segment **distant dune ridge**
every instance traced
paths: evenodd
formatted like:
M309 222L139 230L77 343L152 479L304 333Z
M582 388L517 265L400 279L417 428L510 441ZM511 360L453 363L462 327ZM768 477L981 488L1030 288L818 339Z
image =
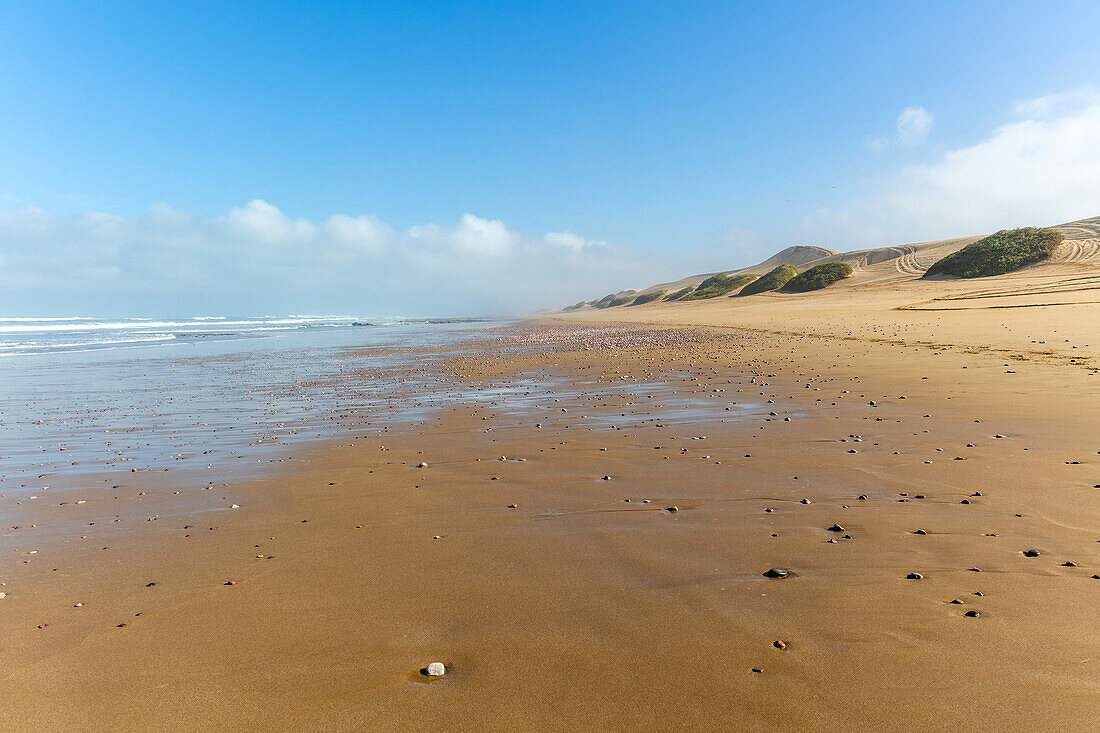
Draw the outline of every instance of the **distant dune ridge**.
M852 267L852 275L827 286L831 289L893 284L923 278L929 269L945 258L971 245L1020 232L1047 232L1043 248L1049 255L1024 265L1022 269L1046 268L1050 273L1085 274L1087 281L1077 282L1074 288L1091 287L1092 278L1100 279L1100 216L1095 216L1043 229L1013 230L992 235L977 235L951 239L842 252L810 245L797 245L786 248L758 264L735 270L700 274L635 290L626 290L608 295L598 301L583 302L569 307L575 309L594 306L604 308L630 304L657 307L701 299L693 294L703 282L730 282L744 276L760 277L771 273L781 265L792 265L801 273L829 263L838 263ZM982 253L984 244L948 262L956 262L974 252ZM780 297L788 288L778 290L768 289L762 295ZM1059 243L1057 234L1064 238Z

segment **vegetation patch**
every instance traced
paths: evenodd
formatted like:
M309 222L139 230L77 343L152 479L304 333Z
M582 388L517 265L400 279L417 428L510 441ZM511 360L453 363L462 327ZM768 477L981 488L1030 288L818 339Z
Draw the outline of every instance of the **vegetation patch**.
M789 264L781 264L761 277L748 284L739 291L738 295L743 296L780 289L798 274L797 268Z
M682 299L694 289L689 286L673 293L665 298L665 302L677 301Z
M563 308L563 311L571 311L576 310L588 305L588 301L582 301L573 305Z
M617 297L613 292L612 294L607 295L602 298L591 303L594 307L599 308L605 308L610 307L611 302Z
M658 291L654 291L637 296L629 305L634 306L644 304L660 299L668 291L662 290Z
M724 295L742 287L757 278L753 274L744 274L729 276L720 273L710 276L705 280L692 292L680 298L685 301L715 298Z
M851 266L845 263L833 262L816 266L790 279L782 289L787 292L805 292L822 289L850 276L853 271Z
M606 307L615 307L630 304L636 297L632 295L628 295L624 296L619 296L612 299Z
M1000 231L965 247L958 251L939 260L926 271L924 277L940 274L952 275L963 278L972 278L1006 274L1032 263L1047 259L1064 239L1064 235L1052 228L1027 228Z

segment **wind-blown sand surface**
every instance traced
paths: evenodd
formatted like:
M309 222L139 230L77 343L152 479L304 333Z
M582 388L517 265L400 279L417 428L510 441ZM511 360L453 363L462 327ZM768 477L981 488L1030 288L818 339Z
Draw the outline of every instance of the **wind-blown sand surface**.
M1100 700L1100 305L991 309L985 296L1013 283L1008 278L841 287L808 296L768 296L571 313L550 324L487 334L483 356L451 359L444 378L501 392L489 403L456 404L381 436L375 428L296 457L280 477L220 487L207 511L173 515L167 480L124 475L117 501L89 494L84 505L4 504L11 525L36 524L56 541L16 541L4 571L0 726L6 730L411 730L721 729L742 730L1095 730ZM142 516L161 511L139 531L100 531L85 520L106 515ZM595 318L708 328L656 329L583 324ZM432 660L447 664L448 675L431 681L418 671ZM762 576L774 566L791 571L785 580ZM941 303L967 304L963 311L930 310Z

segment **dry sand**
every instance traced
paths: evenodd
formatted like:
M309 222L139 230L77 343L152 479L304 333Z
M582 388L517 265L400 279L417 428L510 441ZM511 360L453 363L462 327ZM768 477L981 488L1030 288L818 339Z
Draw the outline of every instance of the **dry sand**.
M1071 263L983 282L920 282L864 270L843 286L807 296L776 295L572 313L553 325L517 331L516 343L554 343L541 353L503 353L489 340L483 357L453 359L449 378L493 388L531 377L531 395L445 409L420 425L300 453L279 478L225 486L216 502L241 509L169 515L170 486L128 478L126 497L66 507L5 505L13 524L36 524L56 540L23 540L4 567L0 728L7 730L576 730L1093 730L1100 715L1100 516L1100 307L1095 289L1067 295L1066 277L1084 275ZM91 532L84 519L106 513L151 514L161 501L166 517L137 531ZM990 309L1000 293L1027 287L1073 304ZM663 334L573 323L596 319L710 327ZM433 660L447 664L448 675L430 681L417 671ZM792 572L782 581L762 577L773 566Z

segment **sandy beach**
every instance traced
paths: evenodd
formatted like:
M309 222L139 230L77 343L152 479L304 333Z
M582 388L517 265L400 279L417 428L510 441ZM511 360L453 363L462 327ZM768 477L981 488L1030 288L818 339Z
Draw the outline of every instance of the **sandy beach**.
M1100 76L1095 49L1100 3L818 3L308 2L256 3L8 3L0 19L0 733L371 732L1100 733Z
M822 730L1090 730L1100 711L1100 634L1095 623L1100 581L1099 305L968 310L957 313L898 307L960 292L960 282L922 282L908 288L839 288L801 298L767 295L747 305L730 299L569 314L482 334L479 352L457 354L438 369L441 384L486 392L488 400L446 402L413 424L364 426L348 438L293 451L270 477L182 491L163 473L118 474L114 492L88 493L84 504L3 500L10 522L0 615L7 666L0 675L4 730L403 730L434 727L485 730L637 729ZM436 660L449 671L435 680L419 671Z

